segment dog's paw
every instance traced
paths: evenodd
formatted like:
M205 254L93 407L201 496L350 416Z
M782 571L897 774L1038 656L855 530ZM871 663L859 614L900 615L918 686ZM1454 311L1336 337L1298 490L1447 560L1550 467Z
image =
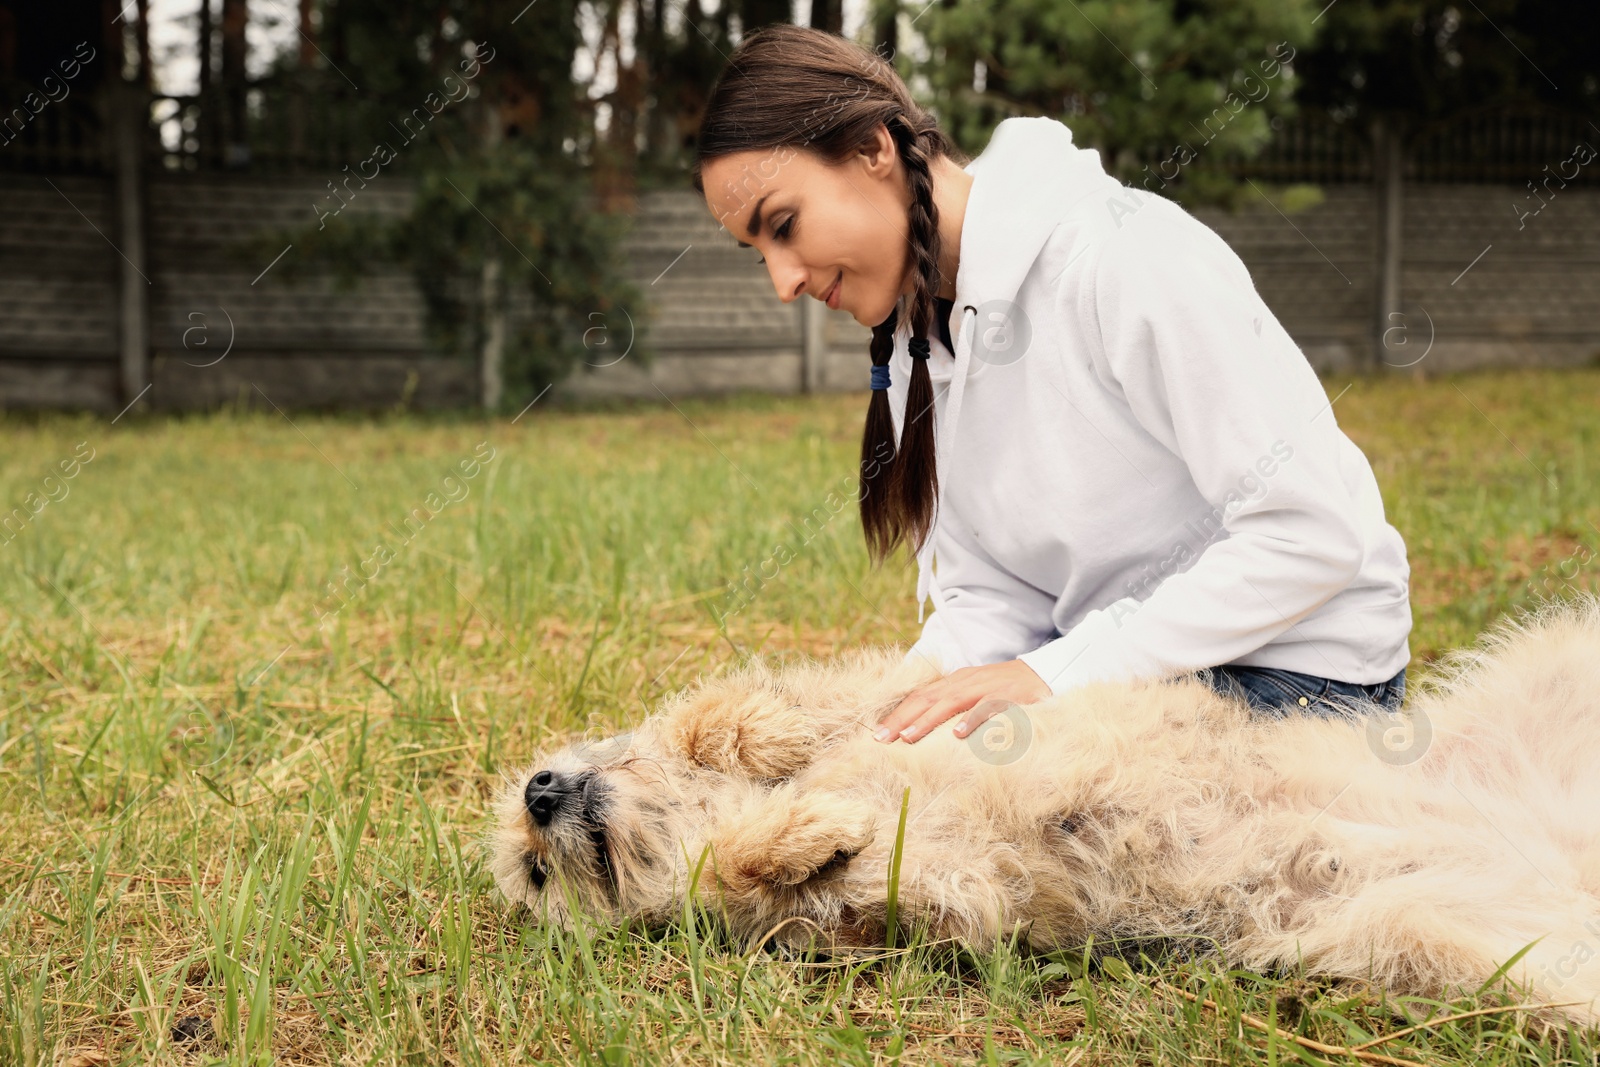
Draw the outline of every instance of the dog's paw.
M665 711L665 738L692 763L712 770L759 779L779 779L791 776L811 763L821 740L816 718L770 680L743 674L709 681Z
M727 893L736 896L754 893L775 893L843 870L873 841L876 827L860 805L842 797L799 794L788 788L779 788L753 809L742 813L734 824L720 827L712 842L718 881Z

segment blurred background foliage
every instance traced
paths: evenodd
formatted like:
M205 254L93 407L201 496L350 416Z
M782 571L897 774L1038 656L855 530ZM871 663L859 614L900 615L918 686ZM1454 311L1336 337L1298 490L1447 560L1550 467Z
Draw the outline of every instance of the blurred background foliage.
M642 191L686 187L698 124L714 80L744 35L775 21L798 21L853 37L891 62L967 153L980 154L995 124L1012 114L1057 116L1123 180L1190 204L1233 202L1251 173L1285 206L1316 201L1315 186L1275 183L1272 170L1248 162L1288 151L1347 155L1484 111L1529 106L1600 121L1600 76L1587 49L1600 35L1600 6L1568 0L1126 0L862 0L847 13L842 0L726 0L714 6L690 0L298 0L299 47L275 57L265 77L245 73L246 0L219 0L220 19L203 4L194 28L204 42L200 92L238 98L243 89L313 96L321 129L343 131L354 163L392 130L399 151L390 169L416 175L418 196L402 219L356 208L293 230L288 239L352 278L373 263L409 263L427 300L432 341L445 350L480 357L488 345L502 346L505 406L524 402L585 360L583 338L597 311L638 304L620 248ZM403 142L397 122L418 111L469 58L486 56L465 99L441 107L415 142Z

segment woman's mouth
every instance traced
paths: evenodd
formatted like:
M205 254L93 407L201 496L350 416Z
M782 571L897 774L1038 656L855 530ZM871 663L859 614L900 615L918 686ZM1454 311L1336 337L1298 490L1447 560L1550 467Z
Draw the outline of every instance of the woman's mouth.
M825 297L826 304L830 309L837 310L840 306L840 296L842 285L842 270L833 285L828 291Z

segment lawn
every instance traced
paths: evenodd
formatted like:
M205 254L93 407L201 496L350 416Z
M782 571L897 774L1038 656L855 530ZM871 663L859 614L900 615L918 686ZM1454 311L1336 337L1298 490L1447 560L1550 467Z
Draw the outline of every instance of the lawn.
M694 400L585 410L539 405L515 421L387 415L373 420L238 411L185 419L4 416L0 503L14 518L0 540L0 1063L520 1063L1358 1062L1293 1040L1352 1047L1432 1017L1431 1024L1363 1051L1367 1062L1593 1063L1600 1044L1541 1031L1493 991L1449 1005L1387 1000L1358 986L1235 973L1194 965L970 954L926 942L875 959L807 962L744 956L700 920L663 933L608 929L590 938L551 933L505 910L482 866L487 801L501 774L556 736L629 723L671 691L750 654L816 654L916 638L915 576L904 561L872 571L849 498L865 396ZM1339 422L1372 459L1389 516L1409 544L1414 612L1412 677L1510 609L1600 583L1600 369L1325 382ZM754 592L718 625L748 567ZM795 556L773 576L769 560L782 544ZM1439 1023L1472 1007L1503 1009Z

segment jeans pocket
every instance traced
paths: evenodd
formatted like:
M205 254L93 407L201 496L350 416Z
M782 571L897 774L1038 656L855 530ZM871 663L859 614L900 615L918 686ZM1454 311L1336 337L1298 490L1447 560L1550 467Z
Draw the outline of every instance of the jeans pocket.
M1279 695L1279 703L1290 707L1308 708L1318 703L1328 693L1329 683L1328 679L1271 668L1259 669L1265 683Z
M1392 679L1388 681L1367 685L1340 682L1331 684L1325 698L1331 704L1337 704L1343 708L1358 712L1368 710L1371 704L1390 711L1398 711L1403 698L1403 679Z
M1327 679L1271 668L1233 668L1231 674L1245 692L1252 707L1257 710L1279 715L1304 711L1325 712L1326 708L1320 706L1330 684Z

